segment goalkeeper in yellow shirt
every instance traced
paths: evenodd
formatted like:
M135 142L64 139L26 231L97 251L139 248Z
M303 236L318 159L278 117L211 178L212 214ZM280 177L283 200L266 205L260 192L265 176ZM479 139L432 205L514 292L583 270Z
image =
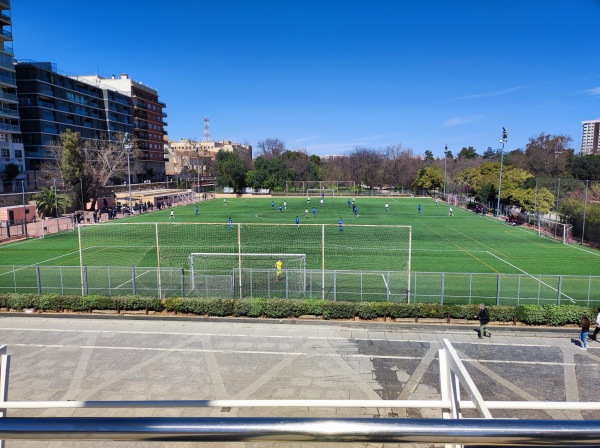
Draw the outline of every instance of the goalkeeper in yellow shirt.
M282 267L283 263L281 259L277 259L279 260L275 263L276 273L276 282L278 282L282 272Z

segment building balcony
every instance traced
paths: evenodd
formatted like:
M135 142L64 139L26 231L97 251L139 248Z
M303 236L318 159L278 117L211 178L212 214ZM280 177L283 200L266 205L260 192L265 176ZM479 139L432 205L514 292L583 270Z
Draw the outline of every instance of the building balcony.
M18 99L17 95L4 92L0 91L0 99L5 101L18 103Z
M0 116L6 116L15 117L19 117L19 113L17 109L12 109L4 108L0 107Z
M0 130L12 132L20 133L20 127L17 125L12 125L8 124L0 123Z
M157 104L164 108L168 107L165 105L167 104L161 101L157 101Z
M4 12L1 12L0 15L0 23L7 25L12 25L12 21L10 15Z
M10 9L11 7L10 0L0 0L0 9Z
M16 79L13 77L5 75L1 73L0 74L0 84L4 84L9 86L12 87L16 87Z
M0 40L11 41L12 41L13 37L12 36L12 32L8 30L1 30L0 33Z
M162 126L168 126L168 122L167 122L163 120L161 122Z
M165 118L167 117L167 113L166 112L162 112L162 117Z

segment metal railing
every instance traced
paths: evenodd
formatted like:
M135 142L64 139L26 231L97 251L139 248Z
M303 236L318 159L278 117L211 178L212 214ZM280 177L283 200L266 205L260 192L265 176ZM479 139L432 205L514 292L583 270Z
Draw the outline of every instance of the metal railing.
M522 274L436 273L410 272L410 296L407 295L408 273L391 271L305 270L298 272L284 269L282 281L276 281L276 269L237 269L218 275L205 275L181 268L131 267L115 266L53 266L31 265L27 266L0 266L0 292L75 295L95 294L109 296L132 294L153 297L193 297L237 299L242 298L324 299L334 301L460 304L481 303L516 306L525 304L548 305L576 303L583 306L595 306L600 304L595 292L600 289L600 276L534 275ZM39 235L29 225L29 236L43 236L43 231L49 231L42 226ZM43 221L47 226L54 221ZM64 226L73 226L66 220ZM21 231L17 225L12 231Z
M490 409L527 409L600 410L600 402L537 402L485 401L450 342L444 338L442 349L438 350L441 400L201 400L129 401L7 401L10 359L6 352L6 346L0 347L1 362L0 379L0 438L15 440L102 440L228 442L238 441L325 442L416 443L444 443L449 447L458 447L465 443L474 444L490 443L496 446L597 446L600 442L600 420L532 420L494 419ZM198 408L202 407L287 408L313 408L317 407L338 408L429 408L441 410L439 418L407 419L392 418L378 419L350 418L267 418L255 417L233 418L183 417L130 417L6 418L9 409L96 408L128 409L133 408ZM481 419L466 419L462 417L462 409L476 409ZM471 400L461 400L461 389L466 392Z

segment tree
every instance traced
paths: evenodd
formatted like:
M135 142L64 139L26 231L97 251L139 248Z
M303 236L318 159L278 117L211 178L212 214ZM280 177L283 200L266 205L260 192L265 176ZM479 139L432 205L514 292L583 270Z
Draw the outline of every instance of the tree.
M590 154L572 158L569 169L573 177L580 180L589 180L596 181L600 180L600 155Z
M435 190L440 188L443 184L443 170L436 166L430 166L421 169L418 173L416 180L414 182L413 187L418 190Z
M564 175L567 171L570 160L573 156L574 150L568 146L572 143L572 138L566 135L550 135L543 133L530 138L525 150L525 168L536 176L545 176L547 177Z
M435 159L431 150L426 150L424 154L424 159L426 163L432 163Z
M79 133L68 129L59 135L62 148L62 156L60 161L63 175L64 182L71 186L79 182L85 168L85 159L84 142Z
M245 176L246 170L240 156L236 153L221 150L216 154L218 175L217 178L217 183L222 186L227 186L233 188L235 193L241 193L245 186Z
M459 160L460 158L473 159L478 157L478 155L474 147L463 147L459 153L458 156Z
M39 215L45 217L49 217L51 216L58 217L58 213L61 209L64 212L71 203L71 199L69 195L58 193L55 188L45 187L31 197L36 201L36 209ZM58 206L58 212L57 209L57 204Z
M19 172L19 166L13 163L9 163L5 166L4 173L5 175L11 183L12 185L13 180L18 176Z
M286 181L290 179L290 171L289 169L281 158L266 158L260 155L255 161L253 170L248 173L248 184L254 188L282 189L285 185Z
M365 185L367 188L371 188L382 185L382 172L383 158L382 154L370 148L361 147L355 149L349 156L353 179L361 185Z
M275 138L266 138L268 139L258 141L257 146L260 151L259 154L265 158L281 157L284 152L286 151L285 144L282 140Z
M485 159L499 159L501 156L501 149L492 149L492 147L488 147L486 151L481 156Z

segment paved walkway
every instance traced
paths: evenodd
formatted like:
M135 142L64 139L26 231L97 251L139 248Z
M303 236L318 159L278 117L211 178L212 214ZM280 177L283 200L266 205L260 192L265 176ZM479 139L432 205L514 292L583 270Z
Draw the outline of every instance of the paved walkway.
M270 321L223 319L126 319L58 318L3 315L0 319L0 344L6 344L11 358L9 400L117 400L262 399L440 399L437 355L443 339L451 340L485 400L596 401L600 386L600 343L590 342L588 351L581 350L577 342L578 330L510 327L496 328L492 338L478 339L475 326L461 326L340 322ZM277 416L304 417L440 417L439 410L374 408L359 409L314 409L228 408L120 410L112 409L91 409L9 410L9 416ZM598 417L587 411L496 411L491 413L498 418L591 419ZM6 447L142 447L144 443L116 442L7 441ZM171 443L154 442L151 447L292 447L349 446L345 444ZM383 445L356 444L352 446L374 447ZM474 411L465 411L465 416L475 416Z

